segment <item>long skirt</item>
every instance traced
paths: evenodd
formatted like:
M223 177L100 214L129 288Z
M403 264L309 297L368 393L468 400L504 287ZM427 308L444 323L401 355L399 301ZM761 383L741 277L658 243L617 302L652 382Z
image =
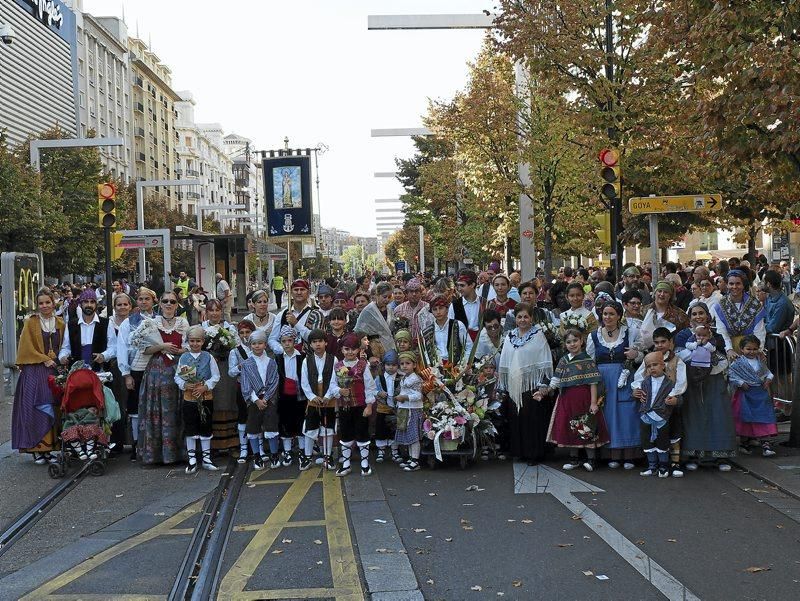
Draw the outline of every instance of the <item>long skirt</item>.
M726 382L722 373L708 376L700 382L694 383L688 387L683 396L682 414L684 433L681 452L682 456L696 458L700 460L732 457L736 456L736 441L732 411L732 405L728 399Z
M776 423L761 423L745 422L741 420L740 413L742 398L742 392L738 390L733 394L731 405L732 409L736 435L745 438L759 438L763 437L774 436L778 434Z
M607 444L610 440L603 413L599 412L595 414L596 426L596 440L590 442L580 437L570 426L570 420L578 416L589 412L591 399L591 389L589 385L580 385L562 389L557 399L547 438L548 442L554 443L561 447L594 448Z
M57 418L57 407L48 384L48 377L56 372L40 364L22 365L17 383L14 398L12 416L12 448L22 452L37 453L49 452L58 449L59 420Z
M395 443L402 445L410 445L421 441L422 435L424 417L422 408L413 408L409 410L409 418L405 430L397 429L395 433Z
M625 449L638 448L640 444L640 425L639 402L631 395L631 388L627 385L621 389L617 387L619 378L624 365L620 363L606 363L598 365L605 388L605 402L602 409L610 437L609 449Z
M111 442L117 443L119 450L126 442L127 416L127 401L129 394L125 384L124 378L121 374L116 360L112 360L110 370L113 375L111 387L120 407L121 414L121 418L111 426Z
M179 421L180 401L180 390L174 381L175 365L169 361L159 352L150 360L144 373L139 398L139 428L138 453L142 464L152 464L159 463L170 464L180 460L180 425Z
M234 450L239 450L239 442L237 428L237 420L239 411L237 403L237 382L228 375L228 359L217 359L220 375L220 380L214 388L214 396L212 420L212 429L213 433L212 444L212 449L219 451Z
M511 454L521 459L534 462L543 460L548 453L552 451L552 446L547 441L548 429L553 409L554 401L548 397L539 402L532 398L532 392L525 392L522 396L521 408L517 408L516 404L510 403L509 421L511 440Z

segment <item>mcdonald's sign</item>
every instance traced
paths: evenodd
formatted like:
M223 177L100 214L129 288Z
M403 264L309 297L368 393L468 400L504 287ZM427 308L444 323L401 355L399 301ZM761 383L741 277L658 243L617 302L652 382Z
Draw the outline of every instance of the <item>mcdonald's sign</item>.
M26 318L33 314L37 309L37 293L41 285L39 278L39 263L38 256L34 254L9 252L3 253L0 259L0 282L2 282L2 324L3 340L7 342L3 346L3 360L7 368L15 365L17 344Z

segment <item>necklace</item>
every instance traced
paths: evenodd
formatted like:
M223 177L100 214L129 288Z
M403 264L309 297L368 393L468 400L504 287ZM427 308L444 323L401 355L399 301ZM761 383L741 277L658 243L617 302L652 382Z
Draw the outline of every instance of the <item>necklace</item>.
M619 328L618 327L611 331L606 327L604 327L606 334L606 336L610 339L611 339L613 335L617 333L619 330Z
M51 316L46 318L40 315L41 328L44 333L53 333L55 330L56 321L55 316Z
M256 324L258 325L262 325L269 319L270 315L268 314L263 317L259 317L258 315L254 313L253 315L255 319Z
M164 323L167 327L172 327L175 323L176 322L177 316L171 318L167 318L162 315L161 318Z

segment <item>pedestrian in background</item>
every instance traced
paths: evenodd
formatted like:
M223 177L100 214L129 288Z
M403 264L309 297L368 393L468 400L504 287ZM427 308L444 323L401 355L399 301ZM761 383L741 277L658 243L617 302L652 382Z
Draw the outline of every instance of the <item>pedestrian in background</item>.
M216 284L216 299L222 303L223 317L226 321L230 321L232 318L232 313L233 297L230 285L224 280L221 273L217 273L215 276Z
M282 275L276 275L272 278L271 287L274 294L277 307L279 311L282 307L282 302L285 286L285 281Z

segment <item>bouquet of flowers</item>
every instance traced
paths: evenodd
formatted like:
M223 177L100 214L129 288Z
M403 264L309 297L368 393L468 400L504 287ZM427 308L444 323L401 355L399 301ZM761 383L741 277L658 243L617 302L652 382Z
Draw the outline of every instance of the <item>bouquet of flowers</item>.
M588 328L588 324L586 318L580 315L574 313L567 316L561 320L561 325L564 330L573 328L585 332Z
M149 347L164 344L158 324L158 320L152 318L148 318L143 320L131 335L130 342L131 347L143 351ZM175 360L171 354L165 353L170 360Z
M573 417L569 423L570 429L582 440L589 442L594 442L597 438L597 421L595 415L591 413L586 413Z
M538 324L545 336L550 347L555 347L560 345L561 339L560 341L559 329L556 325L549 321L543 321Z
M337 383L340 389L345 389L349 390L353 382L353 376L350 368L343 365L335 372ZM351 401L351 397L342 397L341 401L344 405Z
M195 394L193 389L196 384L204 383L202 378L198 377L196 366L192 365L179 365L177 369L177 374L187 385L187 389L184 390L184 400L191 401L207 400L211 398L211 391L206 391L202 398ZM207 408L203 403L198 403L201 422L205 423L209 413Z
M205 344L203 348L218 359L227 359L230 350L237 346L236 336L232 332L222 325L209 326L206 332Z

